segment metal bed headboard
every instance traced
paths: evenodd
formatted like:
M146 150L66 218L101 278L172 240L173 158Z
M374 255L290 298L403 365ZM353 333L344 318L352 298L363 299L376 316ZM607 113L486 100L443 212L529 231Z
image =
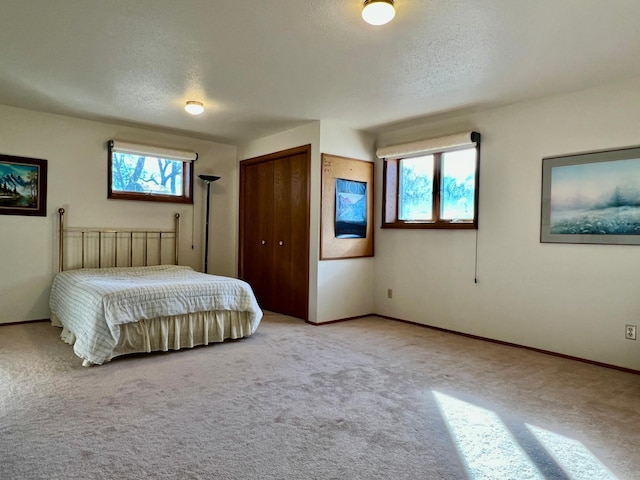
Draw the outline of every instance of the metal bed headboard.
M87 261L86 256L90 240L94 245L97 240L97 247L92 245L97 254L97 268L103 268L103 244L112 243L112 248L106 253L110 255L112 266L119 266L119 259L123 258L121 252L119 257L118 245L126 244L127 262L126 266L146 266L150 264L149 254L151 241L155 240L157 247L157 266L163 263L163 242L173 239L174 245L172 254L174 264L178 266L180 214L174 213L174 230L148 229L106 228L80 227L65 227L64 221L65 209L59 207L59 271L65 271L65 240L69 234L77 234L81 243L81 255L80 268L86 268ZM134 242L142 243L141 262L134 262ZM92 263L96 263L95 257Z

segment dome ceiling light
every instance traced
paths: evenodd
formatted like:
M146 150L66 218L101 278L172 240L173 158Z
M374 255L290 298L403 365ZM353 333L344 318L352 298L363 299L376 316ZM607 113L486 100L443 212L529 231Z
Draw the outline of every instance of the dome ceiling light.
M394 0L365 0L362 12L362 17L364 21L372 25L377 26L383 25L391 21L395 16Z
M194 101L187 101L185 107L185 109L189 114L194 115L199 115L203 113L204 111L204 106L202 102Z

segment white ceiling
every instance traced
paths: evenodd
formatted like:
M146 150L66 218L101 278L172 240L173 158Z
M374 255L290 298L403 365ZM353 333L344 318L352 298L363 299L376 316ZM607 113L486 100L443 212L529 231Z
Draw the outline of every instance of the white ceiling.
M333 120L353 128L373 131L434 115L501 105L530 98L584 88L640 74L640 0L396 0L397 12L394 22L382 27L368 26L360 17L362 0L0 0L0 104L87 118L148 126L233 144L263 136L312 120ZM186 100L202 100L208 110L199 117L191 117L182 110Z

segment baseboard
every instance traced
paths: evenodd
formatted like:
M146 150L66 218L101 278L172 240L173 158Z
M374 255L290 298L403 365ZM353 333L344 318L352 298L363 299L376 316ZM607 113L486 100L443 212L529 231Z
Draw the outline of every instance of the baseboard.
M640 370L636 370L614 365L555 352L528 346L518 344L494 339L456 331L444 328L419 323L379 314L371 314L374 316L400 322L427 328L435 330L458 335L474 339L523 349L557 357L580 362L633 374L640 375Z
M0 323L0 327L5 326L16 325L32 323L44 322L48 322L51 320L49 319L35 319L33 320L29 320L14 322L4 323Z
M372 313L370 314L360 315L356 316L321 322L315 323L317 322L312 322L308 320L305 320L305 322L311 325L318 326L338 323L353 320L364 318L372 316L380 316Z

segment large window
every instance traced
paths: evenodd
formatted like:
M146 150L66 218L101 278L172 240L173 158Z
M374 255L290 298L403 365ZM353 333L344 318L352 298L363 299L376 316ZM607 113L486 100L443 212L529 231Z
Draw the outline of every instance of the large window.
M442 228L477 229L479 162L479 134L472 132L470 145L441 146L422 150L416 149L405 154L400 148L397 154L384 159L383 206L383 228Z
M108 198L117 199L185 203L193 203L193 172L192 163L197 157L196 153L109 141Z

